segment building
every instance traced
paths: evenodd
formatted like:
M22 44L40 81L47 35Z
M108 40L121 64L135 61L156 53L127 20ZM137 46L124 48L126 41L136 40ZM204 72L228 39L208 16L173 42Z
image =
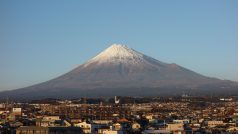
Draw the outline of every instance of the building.
M221 125L224 125L224 122L222 121L205 121L205 125L207 125L209 127L213 127Z
M115 123L114 125L113 123L114 130L118 131L121 130L121 124L119 123Z
M133 124L132 122L132 129L135 130L139 130L141 127L142 126L138 123L134 122Z
M184 130L183 124L181 123L177 124L167 124L166 130L172 131L183 130Z
M109 126L105 126L98 129L98 134L104 134L108 131L111 131L113 129Z
M16 129L16 134L49 134L49 128L47 127L43 127L29 126L23 126L25 127L20 127Z
M16 134L83 134L82 129L79 127L44 127L28 126L22 126L24 127L20 127L16 129Z
M12 113L16 116L21 116L22 112L22 109L20 108L12 108Z
M146 130L145 129L144 134L170 134L170 131L166 130Z
M86 122L82 122L80 123L74 124L75 127L79 127L82 128L84 134L91 134L91 124Z
M102 134L123 134L123 131L118 131L112 130L110 131L104 131L104 133Z

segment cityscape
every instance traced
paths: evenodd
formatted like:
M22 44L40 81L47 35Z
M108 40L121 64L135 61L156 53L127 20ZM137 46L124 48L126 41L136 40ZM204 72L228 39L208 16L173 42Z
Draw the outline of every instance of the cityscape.
M238 134L238 42L238 0L202 0L198 1L184 0L149 0L126 0L114 1L106 0L102 1L60 0L0 0L0 134Z
M115 134L196 134L220 134L227 133L236 134L238 129L237 125L238 117L238 97L210 97L212 96L200 97L199 97L185 95L173 97L149 97L145 98L139 97L119 97L115 96L114 98L84 98L68 100L56 99L50 99L34 100L27 102L15 102L8 100L5 101L0 104L1 122L1 133L32 134Z

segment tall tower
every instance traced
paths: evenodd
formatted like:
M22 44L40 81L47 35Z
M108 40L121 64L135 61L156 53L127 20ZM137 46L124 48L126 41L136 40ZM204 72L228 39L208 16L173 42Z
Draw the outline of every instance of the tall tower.
M114 99L115 103L115 104L119 104L120 100L119 98L118 100L116 95Z

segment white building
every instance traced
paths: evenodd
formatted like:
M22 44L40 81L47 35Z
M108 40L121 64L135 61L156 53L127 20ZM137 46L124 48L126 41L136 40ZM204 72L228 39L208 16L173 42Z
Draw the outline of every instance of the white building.
M135 123L132 124L132 129L135 130L139 130L141 128L140 124L135 122Z
M43 120L51 121L60 120L59 116L45 116L44 115Z
M180 123L178 124L167 124L166 130L173 131L184 130L184 126L183 128L184 124Z
M74 124L74 126L79 127L81 127L83 131L84 134L91 134L91 124L90 124L86 122L80 122L82 123L78 123Z
M115 123L114 125L113 123L114 130L118 131L121 130L121 124L119 123Z
M222 121L205 121L205 125L210 126L208 127L213 127L221 125L224 125L224 122Z
M190 121L188 119L184 119L182 120L173 120L173 123L184 124L188 124Z
M21 115L22 111L22 109L20 108L13 108L12 111L14 115Z

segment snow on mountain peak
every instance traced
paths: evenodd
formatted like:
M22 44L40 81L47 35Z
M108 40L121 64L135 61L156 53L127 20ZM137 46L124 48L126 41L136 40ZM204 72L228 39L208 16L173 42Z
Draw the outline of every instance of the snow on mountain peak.
M126 63L124 62L131 63L137 63L142 61L143 59L143 54L140 53L130 48L125 45L119 44L112 44L111 46L106 49L102 52L98 54L98 55L87 62L86 65L90 63L95 62L95 61L99 63L110 62L121 62Z
M140 56L143 55L130 48L125 45L118 44L114 44L112 45L104 51L97 56L99 56L112 57L124 58L129 57L133 58L134 56L134 58L138 57L142 57Z

